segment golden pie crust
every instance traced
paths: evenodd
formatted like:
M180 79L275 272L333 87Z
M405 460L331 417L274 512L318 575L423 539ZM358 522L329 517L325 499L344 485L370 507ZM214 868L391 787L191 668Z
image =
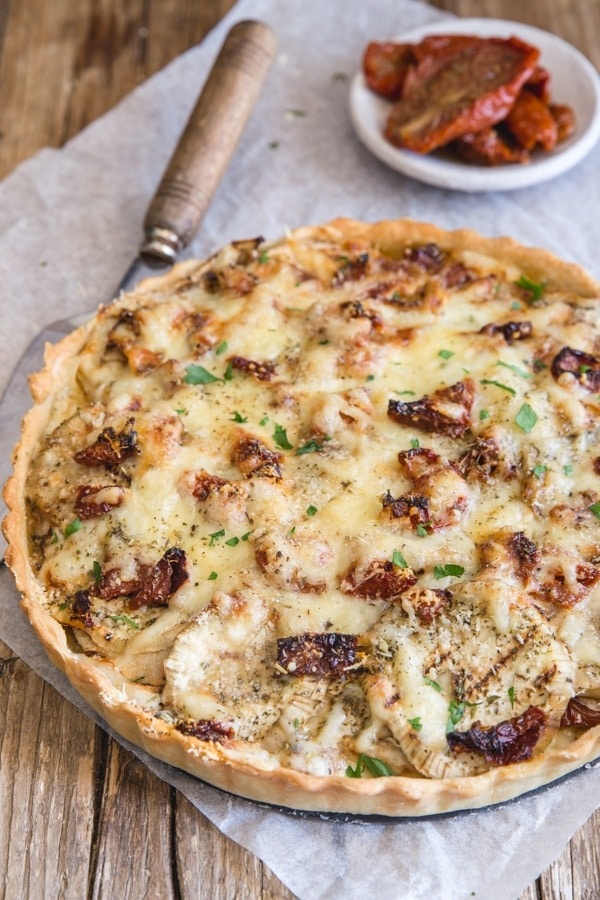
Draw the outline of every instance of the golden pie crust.
M420 816L492 805L547 784L600 755L600 635L600 457L594 453L600 426L600 286L588 273L540 249L406 220L369 224L345 219L295 230L278 241L247 240L231 244L204 262L185 261L100 310L89 323L46 350L44 370L30 377L34 405L24 419L12 476L5 486L7 555L27 616L54 664L115 731L148 753L232 794L299 810L391 816Z

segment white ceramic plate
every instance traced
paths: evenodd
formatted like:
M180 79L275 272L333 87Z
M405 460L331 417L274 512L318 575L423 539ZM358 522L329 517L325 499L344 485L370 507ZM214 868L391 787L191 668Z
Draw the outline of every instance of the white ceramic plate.
M553 102L570 104L575 113L577 125L575 133L551 152L534 154L530 163L487 167L453 160L441 150L429 155L422 155L396 148L383 137L384 124L390 108L390 103L374 94L367 86L362 72L358 72L352 82L350 97L350 112L353 125L360 139L372 153L391 167L408 176L430 185L467 192L498 191L511 190L537 184L562 174L580 162L592 149L600 137L600 76L590 62L575 48L556 36L535 27L512 21L481 18L468 18L436 22L398 35L393 39L402 42L416 42L430 34L473 34L484 37L493 36L507 37L515 36L537 47L541 51L540 62L552 75L551 92Z

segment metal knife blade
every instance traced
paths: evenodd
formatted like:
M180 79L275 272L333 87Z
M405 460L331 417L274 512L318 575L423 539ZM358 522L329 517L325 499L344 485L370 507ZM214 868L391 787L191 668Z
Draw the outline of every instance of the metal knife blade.
M226 169L263 85L274 57L276 46L275 36L269 27L259 21L243 20L234 25L227 35L146 213L143 224L143 239L139 251L116 289L99 302L110 302L121 293L132 289L142 278L166 271L195 235ZM0 402L0 488L10 475L12 451L19 437L22 417L31 405L28 376L42 367L46 344L56 342L88 320L95 310L89 311L53 322L37 335L26 350L13 373ZM6 512L5 503L0 500L0 521ZM3 556L6 545L0 534L0 552Z

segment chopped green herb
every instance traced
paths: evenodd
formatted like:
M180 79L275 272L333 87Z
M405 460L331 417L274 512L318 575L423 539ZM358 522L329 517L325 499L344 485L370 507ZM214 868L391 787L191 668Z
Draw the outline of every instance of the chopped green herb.
M368 374L366 378L366 382L372 382L375 378L376 377L372 374Z
M220 529L220 530L209 535L210 539L209 548L213 547L221 538L225 536L225 529Z
M251 531L244 533L241 537L241 541L248 541L249 537L252 533L252 531Z
M82 528L82 523L79 518L75 518L73 521L68 524L64 530L65 537L68 537L78 531Z
M449 706L449 716L446 729L447 733L454 731L456 725L464 715L466 704L464 701L460 702L456 700L451 700Z
M100 584L102 577L102 572L100 564L98 561L94 561L93 566L93 575L95 584L98 585Z
M118 615L110 615L107 617L117 624L121 623L125 624L134 629L139 630L140 624L128 616L124 614Z
M295 718L293 721L293 725L294 729L298 729L300 723L298 718Z
M547 364L542 360L537 358L532 361L532 365L535 371L539 372L547 368Z
M216 355L220 355L226 351L228 347L228 342L224 340L224 341L220 342L215 349L215 353Z
M236 411L235 410L230 420L239 423L246 423L248 420L248 418L243 416L238 412Z
M293 445L289 441L287 436L286 429L279 425L274 423L274 428L273 439L277 445L283 449L288 450L293 449Z
M465 570L463 566L452 564L448 564L443 566L439 565L434 567L434 576L437 580L447 577L461 577L464 573Z
M419 449L420 447L420 443L419 439L414 438L416 439L411 439L410 444L411 448L414 449Z
M566 476L568 476L572 475L573 471L573 466L572 464L568 464L563 467L563 471Z
M406 390L402 391L393 391L393 393L399 396L408 395L414 396L415 392L411 390Z
M50 544L58 543L59 539L58 534L55 529L52 529L52 537L50 541Z
M206 384L217 382L223 380L215 376L202 366L194 364L191 364L186 367L186 374L183 380L185 383L193 385Z
M224 375L223 377L225 381L231 381L233 378L233 365L231 361L229 361L225 370Z
M182 407L183 408L176 408L174 411L179 415L185 415L189 414L187 409Z
M479 416L480 421L484 421L488 419L490 414L488 410L484 409L480 411Z
M436 691L441 693L442 691L441 685L438 682L428 678L429 677L425 677L424 680L425 684L435 689Z
M313 517L318 511L317 507L311 505L306 509L306 513L309 517Z
M240 542L241 539L236 536L233 536L225 541L225 544L232 547L237 546Z
M270 418L266 415L260 420L259 425L263 427L268 423L269 419Z
M268 262L269 260L268 251L264 250L259 253L258 259L259 263L263 264Z
M542 296L546 287L546 282L534 282L525 275L521 275L519 279L514 283L519 287L525 290L530 294L532 303L537 302Z
M495 380L485 379L481 379L480 383L484 385L490 385L495 386L504 390L514 396L516 395L516 391L513 388Z
M408 720L409 723L413 729L418 732L422 729L422 723L420 717L416 717Z
M515 365L510 364L505 362L499 359L496 363L497 366L501 366L510 370L522 377L526 379L530 379L532 377L530 373L526 371Z
M388 765L378 758L369 756L361 753L358 757L355 769L350 766L346 767L346 777L361 778L365 768L372 775L376 777L381 777L390 776L394 774L392 769Z
M416 527L416 531L417 535L421 537L425 537L429 534L427 530L426 525L422 524L423 523L418 523ZM425 524L429 524L431 523L427 523Z
M510 703L512 708L514 709L515 691L514 686L511 686L507 691Z
M540 478L547 472L547 467L544 465L536 465L532 470L535 477Z
M392 561L393 565L402 568L408 568L408 564L405 559L403 555L399 550L395 550L392 555Z
M208 577L208 580L213 581L217 579L218 577L218 573L215 571L211 571L211 572Z
M600 502L596 502L589 507L589 509L596 518L600 519Z
M319 452L323 447L316 440L312 439L300 447L296 451L296 455L302 455L314 452Z
M520 310L523 308L521 304L517 301L513 301L511 304L511 309L516 310Z
M530 433L534 427L538 420L537 414L529 404L525 403L521 407L515 419L516 424L526 433Z
M438 352L438 356L446 360L450 358L454 355L454 351L451 351L446 349L442 349Z

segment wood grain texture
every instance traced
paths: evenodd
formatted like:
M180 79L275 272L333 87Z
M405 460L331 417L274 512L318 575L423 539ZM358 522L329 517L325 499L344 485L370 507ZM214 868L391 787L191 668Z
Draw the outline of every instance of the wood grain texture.
M39 900L98 898L212 900L290 900L293 896L265 865L222 834L183 797L152 775L134 756L120 748L18 660L0 642L0 897ZM58 147L129 93L134 87L202 38L234 4L231 0L0 0L0 178L43 146ZM490 16L523 21L553 31L578 47L600 68L600 0L431 0L431 5L464 16ZM580 829L559 857L518 900L598 900L600 896L600 811Z

